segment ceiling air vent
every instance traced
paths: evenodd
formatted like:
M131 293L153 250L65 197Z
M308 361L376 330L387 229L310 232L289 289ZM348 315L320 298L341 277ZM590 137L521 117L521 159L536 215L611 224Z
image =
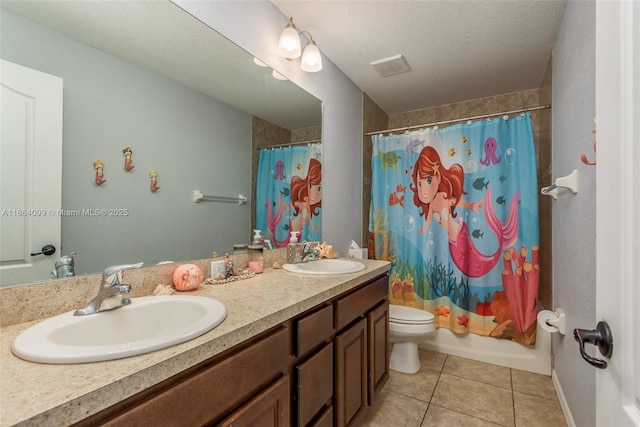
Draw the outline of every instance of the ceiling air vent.
M375 61L370 63L382 77L387 77L392 75L410 71L411 69L409 65L403 55L397 55Z

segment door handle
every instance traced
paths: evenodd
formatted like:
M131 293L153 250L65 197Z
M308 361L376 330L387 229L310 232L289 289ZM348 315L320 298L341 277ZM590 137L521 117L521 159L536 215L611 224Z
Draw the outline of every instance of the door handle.
M613 349L613 341L611 331L607 323L603 321L597 323L596 330L574 329L574 338L579 344L581 357L590 364L600 369L605 369L607 366L607 361L590 356L585 350L585 344L589 343L597 346L601 354L607 358L611 357Z
M51 245L47 245L43 246L40 252L34 253L29 254L32 256L40 255L43 254L48 256L54 254L56 250L55 246Z

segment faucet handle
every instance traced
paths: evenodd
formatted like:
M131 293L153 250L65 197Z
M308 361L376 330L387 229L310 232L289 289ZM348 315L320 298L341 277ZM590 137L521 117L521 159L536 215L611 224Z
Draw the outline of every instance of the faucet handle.
M318 241L305 241L301 244L303 244L303 250L306 251L313 249L320 244L319 243Z
M103 273L103 276L110 276L125 270L137 268L139 268L143 266L143 262L139 262L141 263L112 266L106 268Z

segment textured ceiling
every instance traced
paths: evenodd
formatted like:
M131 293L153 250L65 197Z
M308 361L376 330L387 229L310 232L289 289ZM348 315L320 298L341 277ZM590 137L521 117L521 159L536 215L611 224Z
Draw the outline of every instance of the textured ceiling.
M253 62L253 57L175 5L167 0L145 1L118 0L100 1L83 0L79 1L27 1L23 0L13 1L2 0L1 7L96 48L211 96L237 108L289 129L297 129L321 125L321 102L289 81L282 81L272 78L270 69L256 66Z
M390 114L519 91L538 88L551 53L566 4L565 0L499 0L347 1L302 1L272 0L274 4L288 17L292 17L298 29L308 31L324 54L381 107ZM412 71L382 78L369 63L399 54L404 55Z
M334 1L295 1L273 0L274 5L293 19L299 30L309 31L324 54L379 105L390 114L535 88L539 86L556 38L567 0L510 0ZM319 101L289 82L281 82L264 75L269 70L243 64L252 59L249 55L167 1L3 1L2 6L93 46L152 70L282 126L292 129L317 125L320 121ZM403 54L412 70L383 78L369 63L398 54ZM266 83L266 93L256 93L255 86L234 84L245 74Z

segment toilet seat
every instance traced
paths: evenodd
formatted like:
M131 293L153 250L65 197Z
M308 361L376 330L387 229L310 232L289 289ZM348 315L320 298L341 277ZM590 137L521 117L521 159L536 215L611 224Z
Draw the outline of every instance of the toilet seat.
M410 307L395 305L389 305L389 321L392 323L408 325L423 325L432 324L434 321L434 316L432 313L418 309Z

